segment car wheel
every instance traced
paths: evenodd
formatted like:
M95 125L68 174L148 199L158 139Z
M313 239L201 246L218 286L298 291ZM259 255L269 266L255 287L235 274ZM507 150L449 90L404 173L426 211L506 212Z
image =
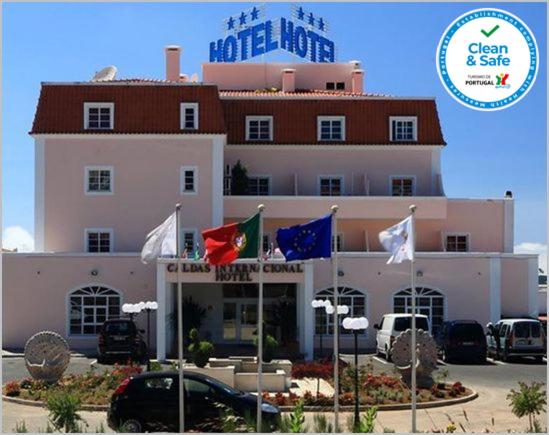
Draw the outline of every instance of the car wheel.
M129 419L124 422L121 428L122 433L123 432L132 433L138 433L142 432L142 426L140 422L138 420L134 419Z
M442 361L446 363L450 362L450 359L446 351L443 348L442 353Z
M509 356L506 350L504 350L501 355L501 361L506 362L510 361L509 360Z
M108 359L104 356L98 356L97 359L97 363L100 364L106 364L107 360Z
M534 359L536 363L542 363L543 361L543 356L535 356Z

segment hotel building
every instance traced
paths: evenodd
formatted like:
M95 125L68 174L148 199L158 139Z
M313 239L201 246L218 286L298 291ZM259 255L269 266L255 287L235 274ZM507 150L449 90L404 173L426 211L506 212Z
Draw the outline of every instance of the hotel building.
M105 81L42 83L31 135L35 141L35 226L36 252L3 254L3 347L21 348L33 333L52 329L65 337L73 348L95 348L98 329L105 319L120 316L122 303L156 300L159 304L154 327L154 349L161 360L173 353L177 307L175 300L176 260L163 258L152 264L142 264L139 254L147 234L173 212L176 202L182 205L181 242L191 254L197 245L203 254L202 230L245 219L255 213L259 204L264 204L265 250L275 244L276 228L305 222L329 213L331 205L338 204L339 279L341 298L354 315L366 315L374 325L385 312L410 312L410 264L385 265L389 256L379 244L378 233L406 217L410 204L416 204L417 286L419 312L429 316L434 333L446 319L475 319L484 325L506 316L537 316L538 268L536 255L514 255L514 202L511 191L499 198L475 199L446 197L443 187L440 158L446 147L434 98L398 97L368 93L364 88L364 72L359 61L344 63L205 63L202 68L202 82L192 82L180 73L180 47L166 46L166 79L116 79ZM268 259L265 271L265 326L291 351L310 358L324 336L324 349L330 346L331 318L310 306L313 298L331 296L332 271L330 259L291 264L278 257ZM182 259L180 263L184 297L189 297L206 312L199 332L215 343L218 352L250 352L257 319L257 273L242 260L223 270L208 266L201 260ZM362 350L375 347L375 330L371 328L359 337ZM352 347L351 336L342 331L341 349Z

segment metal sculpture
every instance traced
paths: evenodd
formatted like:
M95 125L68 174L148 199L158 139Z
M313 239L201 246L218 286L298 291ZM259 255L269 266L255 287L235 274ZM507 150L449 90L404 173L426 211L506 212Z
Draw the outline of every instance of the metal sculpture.
M437 350L435 341L428 332L418 329L416 335L416 341L417 363L416 367L417 373L417 387L422 388L430 388L433 384L432 372L437 368ZM400 372L402 380L409 388L411 384L411 375L412 369L411 362L412 358L411 351L411 330L407 329L396 337L392 351L392 358L396 367Z
M47 331L42 331L32 336L26 343L24 351L25 361L27 369L33 378L37 380L42 380L49 383L54 383L59 380L69 363L70 359L70 350L68 344L64 338L55 332Z

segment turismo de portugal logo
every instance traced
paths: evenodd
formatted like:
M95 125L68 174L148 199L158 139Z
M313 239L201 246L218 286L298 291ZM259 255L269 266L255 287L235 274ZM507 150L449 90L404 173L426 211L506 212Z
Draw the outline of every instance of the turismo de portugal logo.
M534 84L538 68L538 47L533 34L525 23L509 12L497 9L477 9L466 13L456 19L444 32L437 48L437 67L440 79L448 92L460 103L475 110L490 111L503 109L516 103L525 96Z

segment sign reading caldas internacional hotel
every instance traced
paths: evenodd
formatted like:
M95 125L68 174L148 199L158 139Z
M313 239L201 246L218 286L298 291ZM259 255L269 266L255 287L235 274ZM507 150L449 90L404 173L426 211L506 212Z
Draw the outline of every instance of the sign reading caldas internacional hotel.
M292 19L282 17L275 19L264 19L264 6L254 6L254 7L229 17L223 21L224 37L210 43L210 62L231 62L244 61L277 50L283 50L304 59L314 62L335 62L335 43L326 37L328 25L324 19L301 7L292 6Z

